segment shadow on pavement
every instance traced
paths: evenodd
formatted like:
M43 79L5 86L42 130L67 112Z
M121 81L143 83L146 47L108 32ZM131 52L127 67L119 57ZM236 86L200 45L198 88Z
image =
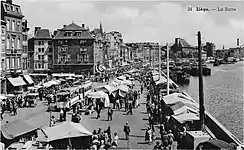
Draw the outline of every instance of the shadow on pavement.
M143 131L148 130L146 129L140 129Z
M139 112L142 114L147 114L147 112Z
M137 142L137 144L148 144L148 142Z
M143 120L150 120L147 118L143 118Z
M90 117L90 119L97 119L97 117Z
M130 137L135 137L140 138L144 138L146 136L138 135L130 135Z

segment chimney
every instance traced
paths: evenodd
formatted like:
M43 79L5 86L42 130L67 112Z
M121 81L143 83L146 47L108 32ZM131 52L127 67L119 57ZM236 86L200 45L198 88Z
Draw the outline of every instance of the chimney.
M85 24L82 24L82 28L85 28Z
M54 30L54 31L53 35L56 36L57 32L57 30Z
M41 27L35 27L34 35L35 34L36 34L37 31L41 29Z
M7 3L12 4L12 0L6 0Z
M237 46L239 46L239 37L237 40Z
M63 29L64 28L68 25L63 25Z
M175 38L175 44L178 45L179 45L179 38Z

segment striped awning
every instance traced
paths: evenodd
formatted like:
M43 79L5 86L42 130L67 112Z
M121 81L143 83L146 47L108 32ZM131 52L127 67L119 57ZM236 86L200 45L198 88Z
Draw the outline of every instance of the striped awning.
M8 78L9 82L14 86L21 86L26 85L25 81L20 77L16 77L18 78Z
M29 75L25 75L23 76L26 81L30 84L33 84L34 82L30 76Z

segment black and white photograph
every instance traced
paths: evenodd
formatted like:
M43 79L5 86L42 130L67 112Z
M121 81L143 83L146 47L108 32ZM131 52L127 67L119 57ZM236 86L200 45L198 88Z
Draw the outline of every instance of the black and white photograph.
M0 101L1 123L0 132L1 136L0 150L102 150L125 149L139 150L244 150L244 19L244 0L235 0L231 1L223 0L1 0L1 32Z

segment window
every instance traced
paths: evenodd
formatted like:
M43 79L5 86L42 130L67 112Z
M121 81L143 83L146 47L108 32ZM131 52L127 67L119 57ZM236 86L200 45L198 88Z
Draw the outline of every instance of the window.
M10 6L9 5L5 5L7 10L9 11L10 10Z
M42 53L44 53L44 48L42 48Z
M67 55L67 61L71 61L71 55Z
M37 70L37 63L35 63L35 67Z
M51 48L49 48L49 52L52 52L54 50Z
M30 62L28 60L27 67L29 70L30 68Z
M76 32L76 36L82 37L81 36L81 32Z
M10 69L10 58L7 58L6 61L6 69Z
M44 45L44 41L38 41L38 45Z
M38 48L38 52L41 53L41 48Z
M52 41L48 41L48 45L52 45Z
M44 63L42 63L42 68L46 68L44 66Z
M13 20L12 23L12 31L15 31L15 20Z
M20 21L18 21L17 24L17 28L16 29L17 31L21 31L20 26ZM24 36L24 35L23 34L23 36Z
M12 48L15 48L15 39L16 38L12 37Z
M67 32L66 31L65 36L71 36L71 32Z
M15 64L15 58L11 58L11 68L14 68Z
M14 11L14 7L12 6L10 6L11 10Z
M20 37L18 37L17 42L17 49L20 49Z
M16 6L16 11L19 12L19 8L17 7Z
M19 69L21 62L21 60L19 56L17 59L17 66Z
M23 41L27 41L27 35L23 35Z
M6 46L8 50L10 47L10 37L8 35L7 40L7 45Z
M10 20L8 18L6 25L6 30L9 31L10 29Z
M41 68L41 64L39 62L38 64L38 68Z

